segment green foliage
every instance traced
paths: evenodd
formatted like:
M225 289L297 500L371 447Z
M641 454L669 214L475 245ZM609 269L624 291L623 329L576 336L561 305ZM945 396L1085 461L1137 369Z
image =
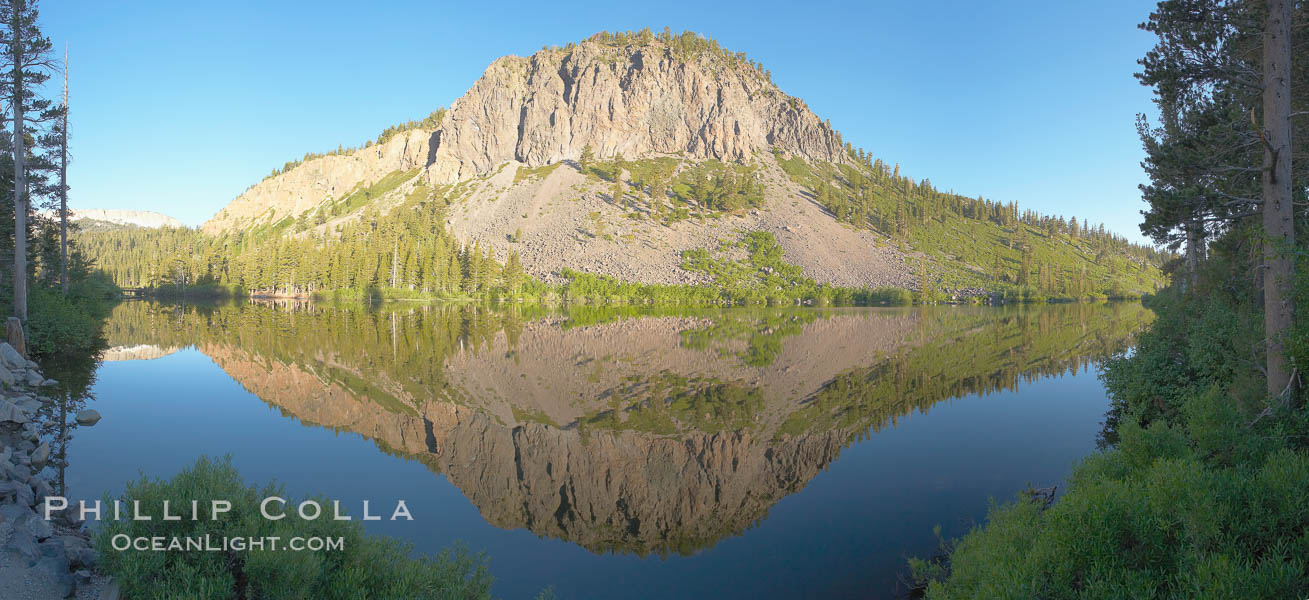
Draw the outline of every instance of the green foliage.
M39 286L28 291L29 317L25 332L30 353L35 356L50 356L55 354L89 352L98 346L101 319L86 304L64 296L58 290Z
M1134 353L1121 355L1105 363L1103 379L1114 400L1102 437L1109 450L1090 456L1073 470L1064 496L1045 512L1026 500L992 508L986 527L976 528L953 546L947 563L914 561L914 569L927 584L927 598L1297 598L1309 595L1309 495L1309 407L1268 402L1257 351L1263 344L1262 306L1254 301L1248 238L1238 230L1217 241L1187 293L1172 287L1147 300L1159 318L1138 340ZM1296 329L1286 339L1298 365L1305 355L1306 330ZM1306 277L1299 275L1295 288L1303 295Z
M727 164L714 160L699 163L689 168L681 170L671 186L675 198L696 209L714 212L732 212L747 208L758 208L764 204L764 186L753 166L739 164Z
M519 265L505 273L489 248L462 245L450 236L444 225L446 204L459 189L432 190L415 181L414 187L396 207L381 215L369 208L373 200L390 195L415 178L417 171L397 171L340 199L319 206L319 214L356 216L334 228L291 237L281 234L291 223L267 224L231 237L211 236L192 229L134 229L81 233L77 239L121 287L148 288L157 295L188 293L204 295L233 294L308 296L321 295L360 299L393 298L489 298L507 295L512 288L517 296L533 297L546 292L543 286L526 278Z
M560 166L564 164L563 162L557 162L555 163L533 168L523 166L519 166L515 172L514 177L514 183L516 184L526 180L544 179Z
M187 598L223 600L236 597L240 589L248 597L273 599L334 598L429 598L462 599L490 598L491 580L484 557L470 555L461 549L448 550L435 557L410 558L411 547L390 539L367 536L358 520L340 521L330 518L331 500L315 498L328 512L327 516L305 521L293 508L300 502L288 499L285 519L265 520L259 513L259 501L270 496L287 497L283 489L270 485L259 487L246 485L227 459L219 461L203 457L169 481L143 479L129 484L122 499L128 506L139 500L142 513L160 515L166 500L173 508L190 506L193 500L206 510L214 499L231 501L231 511L215 520L121 520L108 522L94 532L94 542L101 556L103 571L117 579L125 596L142 599ZM160 552L113 549L111 539L120 534L136 537L186 538L207 536L215 540L225 537L265 538L278 536L285 544L293 537L342 538L342 550L276 551L268 548L223 552L189 551Z
M1090 457L1076 468L1065 495L1045 512L1027 500L992 509L987 526L965 536L952 551L948 578L929 584L927 598L1298 598L1309 592L1309 573L1305 559L1309 538L1304 532L1309 519L1309 456L1288 442L1280 426L1250 430L1225 395L1214 389L1188 400L1184 425L1174 427L1162 421L1144 429L1131 422L1123 427L1118 449ZM1292 417L1302 429L1307 415L1300 413Z
M916 181L900 174L898 166L892 167L861 151L853 151L850 164L809 163L799 156L786 157L774 149L774 158L789 178L809 189L813 200L840 222L879 233L895 244L909 247L928 256L937 288L979 288L1005 293L1013 286L1034 288L1039 294L1019 292L1009 297L1082 299L1106 296L1127 298L1153 291L1165 283L1159 266L1172 257L1147 246L1132 243L1100 226L1019 209L1017 205L936 190L929 180ZM929 301L936 301L928 289Z

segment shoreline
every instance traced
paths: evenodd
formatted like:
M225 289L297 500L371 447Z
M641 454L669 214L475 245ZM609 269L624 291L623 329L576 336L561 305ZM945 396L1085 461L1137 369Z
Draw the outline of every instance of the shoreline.
M47 498L56 496L57 481L48 474L59 458L52 449L52 443L72 439L71 431L64 429L64 440L48 439L57 436L43 436L39 426L41 409L58 401L45 395L58 382L44 378L37 363L23 358L9 343L0 343L0 380L4 385L0 401L0 580L5 581L7 597L17 600L52 598L118 599L117 587L110 578L95 570L99 560L84 523L75 519L71 511L60 511L47 521L42 515ZM101 418L93 408L77 412L75 419L80 426L91 426Z

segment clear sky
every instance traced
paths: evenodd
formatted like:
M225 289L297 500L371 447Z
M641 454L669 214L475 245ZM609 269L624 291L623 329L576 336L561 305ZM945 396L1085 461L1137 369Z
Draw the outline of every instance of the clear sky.
M390 125L422 116L457 99L498 55L531 53L545 45L561 45L603 30L693 29L762 62L784 92L801 97L855 145L942 189L1018 203L1023 207L1105 222L1112 229L1138 241L1142 149L1134 131L1134 114L1153 110L1149 90L1135 82L1136 61L1152 44L1152 36L1135 28L1151 12L1152 2L776 2L557 2L339 1L295 2L47 1L41 3L43 28L61 52L67 41L71 54L72 207L155 210L198 225L271 170L306 153L360 144Z

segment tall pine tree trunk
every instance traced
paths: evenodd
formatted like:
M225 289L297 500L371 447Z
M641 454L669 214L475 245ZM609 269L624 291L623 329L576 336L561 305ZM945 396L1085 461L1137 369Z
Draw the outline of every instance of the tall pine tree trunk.
M1267 390L1270 395L1278 396L1289 386L1292 375L1283 344L1283 335L1292 325L1294 319L1291 291L1293 273L1292 248L1294 241L1291 164L1291 96L1290 81L1292 0L1268 0L1263 44L1263 104L1265 155L1262 184L1265 272L1264 281L1265 327L1267 350Z
M12 88L14 173L13 191L16 223L14 235L14 272L13 277L14 315L23 321L27 319L26 261L27 229L27 209L25 200L26 182L24 163L25 156L24 137L23 49L23 22L24 0L11 0L11 30Z
M59 183L60 187L60 282L63 294L68 294L68 252L67 229L68 218L67 197L68 124L68 55L66 47L64 68L63 112L61 116L61 126L60 143L61 147Z

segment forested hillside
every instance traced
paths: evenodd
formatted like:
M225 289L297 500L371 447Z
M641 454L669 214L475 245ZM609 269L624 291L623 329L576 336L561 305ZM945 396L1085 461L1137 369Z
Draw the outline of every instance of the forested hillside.
M798 100L779 91L763 67L698 35L643 32L599 35L579 44L542 50L530 59L499 59L453 108L389 129L363 147L309 155L272 172L198 231L184 229L84 231L78 241L121 286L178 289L197 286L271 294L300 295L346 290L354 294L465 297L571 295L558 287L581 282L586 299L654 302L695 297L697 303L802 301L879 297L873 289L913 289L924 302L1000 294L1016 299L1119 297L1153 291L1165 282L1160 268L1169 256L1077 219L1037 214L1007 202L944 192L849 144ZM560 92L564 100L549 109L569 113L557 126L536 122L536 91ZM483 132L513 124L525 113L525 129L541 128L537 135L508 130L519 142L512 148ZM623 96L624 110L604 114L593 94ZM611 70L646 64L641 83L613 78ZM670 112L652 89L680 96L681 110ZM659 132L636 132L633 120L660 118ZM704 93L721 96L725 109L710 109ZM691 287L724 288L707 296Z

